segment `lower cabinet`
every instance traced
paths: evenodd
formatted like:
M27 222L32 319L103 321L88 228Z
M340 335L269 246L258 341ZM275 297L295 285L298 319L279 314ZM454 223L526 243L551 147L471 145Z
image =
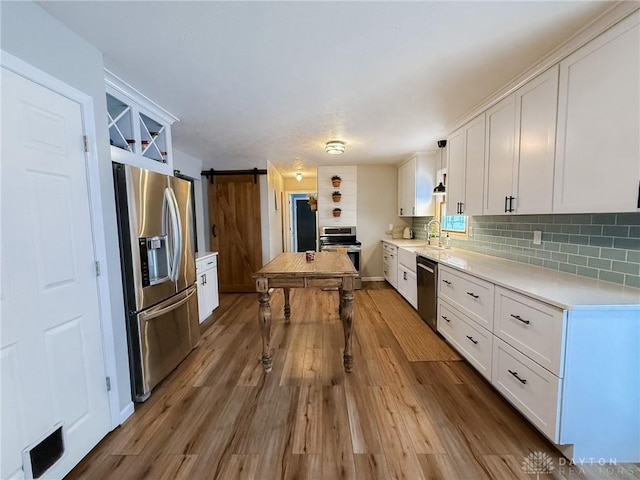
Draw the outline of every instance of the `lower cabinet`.
M398 247L385 242L383 242L383 272L385 280L391 284L395 288L397 288L397 272L398 266L397 255Z
M559 429L558 414L560 399L559 393L562 380L495 336L493 351L492 384L504 396L519 410L543 433L550 439L557 442Z
M617 462L640 462L640 410L637 405L640 394L640 377L637 372L640 347L640 305L619 307L577 305L564 310L540 300L478 278L465 272L439 265L438 332L517 409L568 458L577 462L587 458L615 458ZM471 305L466 293L480 284L491 287L483 293L484 298L492 290L492 317L487 319L488 305Z
M492 349L493 337L492 333L470 319L445 302L441 300L438 303L438 332L448 340L487 380L491 381L492 371Z
M212 255L201 257L196 262L197 285L198 301L199 319L200 323L207 319L219 304L217 265L217 253Z
M416 310L417 308L417 279L416 272L411 270L404 265L398 265L397 290Z

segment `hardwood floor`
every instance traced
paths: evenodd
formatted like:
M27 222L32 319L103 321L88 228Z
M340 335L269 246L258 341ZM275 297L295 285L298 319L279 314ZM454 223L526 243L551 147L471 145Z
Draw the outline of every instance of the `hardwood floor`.
M257 294L224 294L212 320L207 321L199 347L167 378L121 427L110 433L69 475L69 479L367 479L535 479L537 471L529 464L529 474L523 467L531 454L548 455L553 463L549 476L538 468L539 478L573 479L640 479L640 465L571 465L439 337L420 320L417 314L395 291L375 282L356 292L352 374L345 373L342 366L343 334L337 311L337 292L308 289L291 289L291 324L284 324L282 291L273 292L273 371L267 375L262 371Z

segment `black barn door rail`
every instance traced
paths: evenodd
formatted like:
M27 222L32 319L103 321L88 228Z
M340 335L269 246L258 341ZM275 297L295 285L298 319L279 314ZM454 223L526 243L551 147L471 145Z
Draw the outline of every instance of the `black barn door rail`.
M236 170L216 170L212 169L206 170L201 171L201 175L207 177L209 180L210 184L214 184L214 177L217 176L244 175L253 175L254 184L257 184L258 179L258 175L266 175L268 170L264 169L252 168L254 169Z

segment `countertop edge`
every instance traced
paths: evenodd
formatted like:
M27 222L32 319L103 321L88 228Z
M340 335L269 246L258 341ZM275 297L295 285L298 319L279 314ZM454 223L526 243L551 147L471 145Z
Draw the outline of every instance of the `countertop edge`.
M208 258L212 256L217 256L218 254L218 252L197 252L195 256L195 260L198 261Z
M551 305L563 310L628 310L640 312L640 289L602 281L532 265L461 249L454 250L414 251L415 255L419 255L459 271L490 282L498 286L508 289ZM592 303L561 298L563 295L555 296L547 292L533 290L524 285L524 281L519 281L513 277L519 276L525 278L529 272L541 277L546 276L550 282L557 284L565 289L572 289L600 293L602 289L609 290L613 301L609 303L602 301ZM482 261L490 261L498 267L503 266L510 271L504 275L510 279L500 278L482 270ZM461 266L459 263L443 257L444 255L455 256L473 265ZM635 303L629 297L634 294L638 295L638 299ZM541 285L544 279L526 280L536 282ZM470 267L477 267L471 271Z

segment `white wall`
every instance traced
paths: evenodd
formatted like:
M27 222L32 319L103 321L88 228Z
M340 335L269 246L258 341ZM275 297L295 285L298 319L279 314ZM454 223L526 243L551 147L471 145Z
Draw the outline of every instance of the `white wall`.
M1 15L0 44L4 50L93 98L96 130L96 143L100 181L100 196L102 200L105 238L108 262L101 271L108 276L110 295L106 301L110 302L116 355L117 379L111 379L117 381L120 409L124 413L131 405L131 400L126 331L120 267L120 259L107 121L104 70L101 52L82 39L48 14L33 2L0 2Z
M269 162L267 162L267 184L268 196L267 200L268 220L269 220L268 227L269 253L267 258L263 258L263 263L266 263L284 251L282 239L282 235L283 223L282 219L283 209L287 202L283 197L283 189L284 183L283 178L276 168ZM276 200L277 198L278 209L276 209Z
M205 203L203 200L203 191L202 184L207 178L201 176L202 166L202 161L191 156L174 148L173 151L173 158L174 170L179 170L181 174L194 179L195 216L197 235L198 252L209 251L206 247L205 237L208 237L208 232L207 223L205 223L204 211Z
M389 224L411 226L411 223L397 216L397 167L385 165L358 165L357 172L357 238L362 243L361 264L361 274L363 279L376 278L381 279L383 276L381 239L385 237L385 232Z
M359 188L357 180L357 169L360 167L352 166L317 166L317 182L318 204L317 209L318 223L320 227L327 226L358 226L357 207L357 192ZM333 187L331 179L335 175L341 176L341 183L340 187ZM337 202L332 201L332 192L339 191L341 194L341 200ZM334 218L333 213L334 208L341 208L341 215Z

